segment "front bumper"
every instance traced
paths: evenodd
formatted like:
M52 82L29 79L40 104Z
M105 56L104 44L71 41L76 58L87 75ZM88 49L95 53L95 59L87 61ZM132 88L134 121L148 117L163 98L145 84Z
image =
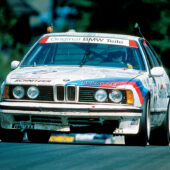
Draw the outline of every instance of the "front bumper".
M88 127L89 131L87 132L95 132L95 129L98 129L102 134L104 128L107 132L107 129L112 128L114 134L137 134L139 128L140 118L142 114L141 108L136 107L128 105L117 105L87 104L81 103L83 104L63 103L44 103L22 102L1 102L0 105L1 124L2 128L11 129L18 129L25 130L34 129L55 131L62 132L71 132L72 129L78 128L81 133L81 129ZM97 128L100 126L102 128Z

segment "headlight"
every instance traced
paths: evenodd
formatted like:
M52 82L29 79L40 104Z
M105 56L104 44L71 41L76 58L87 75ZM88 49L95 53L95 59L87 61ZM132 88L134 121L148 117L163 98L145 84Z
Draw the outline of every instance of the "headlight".
M106 101L107 97L107 92L105 90L101 89L99 90L97 90L94 95L95 99L99 102L103 102Z
M36 99L38 97L39 93L39 89L37 88L38 87L32 86L28 88L27 92L27 96L31 99Z
M123 95L122 97L122 92L118 90L113 90L109 93L109 97L112 102L118 103L122 101Z
M12 93L14 97L14 98L18 99L22 99L24 96L25 95L25 91L23 87L21 86L17 86L13 89Z

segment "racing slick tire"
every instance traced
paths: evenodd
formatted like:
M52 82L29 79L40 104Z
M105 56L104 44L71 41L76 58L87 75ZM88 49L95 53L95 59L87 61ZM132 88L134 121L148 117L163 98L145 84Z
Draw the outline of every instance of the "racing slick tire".
M27 133L28 139L30 142L37 143L47 143L49 140L51 133L47 131L39 130L34 130L32 131L28 131Z
M19 131L21 130L16 130L2 129L1 127L0 132L0 138L2 142L22 142L24 136L24 132Z
M164 119L163 123L159 128L151 130L151 134L149 142L150 145L157 145L168 146L170 141L169 136L170 138L170 103L169 101L168 106L165 118Z
M148 95L147 95L143 103L142 110L142 115L140 119L139 131L137 135L126 135L125 138L125 144L127 145L146 146L148 141L150 137L150 131L151 127L150 122L150 100Z

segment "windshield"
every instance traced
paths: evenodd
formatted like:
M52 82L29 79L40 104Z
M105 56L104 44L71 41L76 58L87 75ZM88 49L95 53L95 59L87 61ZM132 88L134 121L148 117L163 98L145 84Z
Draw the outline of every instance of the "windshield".
M33 49L26 57L21 63L21 67L36 66L41 66L45 65L54 66L62 66L60 65L69 66L81 66L79 67L88 66L111 67L121 68L122 67L126 67L131 69L144 70L145 68L142 58L138 48L131 47L125 46L102 44L94 43L96 44L90 43L38 43Z

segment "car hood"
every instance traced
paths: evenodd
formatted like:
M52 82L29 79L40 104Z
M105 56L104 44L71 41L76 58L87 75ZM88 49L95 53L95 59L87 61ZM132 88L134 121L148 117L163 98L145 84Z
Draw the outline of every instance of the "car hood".
M42 67L27 67L19 68L11 72L8 76L6 81L10 84L12 83L19 84L19 83L26 84L63 84L80 81L89 80L98 81L96 80L110 81L108 82L113 81L118 78L126 78L126 81L129 81L134 78L137 77L143 73L140 72L135 70L129 69L122 69L124 68L116 69L111 68L95 67L62 67L58 67L44 66Z

